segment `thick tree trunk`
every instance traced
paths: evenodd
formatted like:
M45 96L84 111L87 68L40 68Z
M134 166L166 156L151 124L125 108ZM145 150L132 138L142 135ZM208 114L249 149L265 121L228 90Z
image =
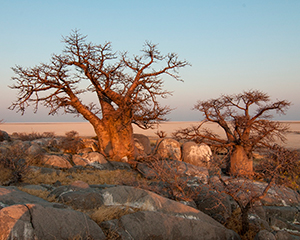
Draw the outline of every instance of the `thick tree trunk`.
M249 223L248 214L250 206L248 203L246 206L241 208L241 214L242 226L241 235L243 235L249 231Z
M252 176L253 174L253 162L251 158L250 160L243 146L237 145L234 148L234 149L230 156L230 164L229 171L230 169L230 174L234 176Z
M125 161L129 159L133 158L134 150L133 131L130 114L111 114L106 116L101 120L101 124L94 126L96 134L97 134L100 147L100 151L103 153L113 161Z

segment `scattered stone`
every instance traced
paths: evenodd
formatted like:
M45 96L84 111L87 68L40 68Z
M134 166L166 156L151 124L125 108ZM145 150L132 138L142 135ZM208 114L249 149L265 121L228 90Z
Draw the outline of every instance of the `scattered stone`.
M88 138L81 138L81 141L83 145L83 148L89 148L93 150L91 151L98 151L99 149L98 145L98 141L94 139Z
M0 130L0 142L5 141L11 141L11 139L8 133L4 131Z
M98 208L103 205L103 200L102 196L99 192L94 189L90 188L86 188L88 189L82 189L73 191L69 189L65 192L61 193L59 197L58 196L58 201L62 203L66 203L71 206L75 209L88 210L90 210Z
M138 140L139 143L143 146L143 150L146 155L149 155L150 154L152 150L151 148L150 139L146 136L142 134L133 134L134 139Z
M210 160L212 156L212 152L210 148L207 144L201 143L203 144L198 145L194 142L187 142L182 144L182 159L183 161L191 164L197 166L205 167L209 167Z
M276 240L275 236L270 232L266 230L260 230L256 235L254 238L254 240Z
M88 160L89 160L90 163L95 162L102 164L108 163L107 162L107 161L105 157L101 154L97 152L89 152L91 153L86 153L82 155L82 158L84 158Z
M90 187L88 184L82 181L78 180L79 181L76 181L70 184L70 187L72 188L76 187L74 188L86 189Z
M42 157L41 161L43 164L48 165L55 167L62 168L66 168L68 169L72 167L72 166L68 160L64 157L63 156L53 155L46 154Z
M40 156L46 152L39 144L32 144L26 151L27 154L33 156Z
M159 159L165 159L176 160L180 161L181 159L181 152L180 143L177 141L173 139L169 138L164 138L158 140L154 151L156 155Z

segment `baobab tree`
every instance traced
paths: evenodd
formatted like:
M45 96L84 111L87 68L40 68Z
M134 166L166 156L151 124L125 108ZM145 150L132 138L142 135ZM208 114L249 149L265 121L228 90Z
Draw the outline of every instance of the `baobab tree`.
M211 145L229 149L229 153L228 170L231 175L246 175L251 176L253 173L253 152L255 148L264 147L270 148L274 145L275 141L285 141L284 134L289 127L277 121L271 121L272 116L269 112L274 111L277 113L284 114L291 103L284 100L272 102L267 94L257 90L249 90L240 94L230 95L223 95L219 98L203 101L198 101L193 108L203 113L204 119L199 125L184 129L179 130L174 133L174 136L179 139L189 139L198 142L207 142ZM224 138L203 127L208 122L212 122L217 124L224 132L226 137Z
M141 55L129 58L127 53L119 53L113 52L110 42L100 45L86 42L86 38L76 30L63 39L65 47L61 55L52 55L50 63L28 68L17 66L12 69L17 75L11 79L15 82L10 88L19 90L17 99L9 108L23 114L27 107L33 105L35 113L40 104L49 109L49 114L56 114L61 110L66 113L71 113L83 116L93 127L98 138L100 151L114 160L119 160L125 157L129 158L133 156L134 148L132 122L145 129L158 121L165 120L165 115L170 112L170 107L159 105L159 97L164 98L172 93L163 89L163 75L167 75L177 80L181 80L178 74L179 69L188 65L188 62L179 60L177 54L171 53L162 56L156 45L146 41ZM84 98L87 93L94 94L97 98L96 102L84 103Z

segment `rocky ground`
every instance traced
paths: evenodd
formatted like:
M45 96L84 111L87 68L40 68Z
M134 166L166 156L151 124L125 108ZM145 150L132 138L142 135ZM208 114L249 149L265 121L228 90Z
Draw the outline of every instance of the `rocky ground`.
M0 148L1 156L0 183L0 239L200 239L300 239L299 193L283 186L273 186L264 199L256 202L249 211L250 231L245 235L239 235L241 229L240 218L240 210L237 203L221 189L220 180L215 175L218 170L212 169L209 162L210 151L206 146L190 143L181 145L173 139L164 139L151 146L150 140L142 135L135 135L136 161L128 162L111 162L97 151L97 141L79 138L75 133L65 137L56 137L49 134L35 139L22 136L10 136L2 131ZM247 199L255 192L263 191L267 183L237 179L234 186L238 186L240 199ZM227 181L228 176L222 175L222 181ZM212 188L212 181L216 187Z

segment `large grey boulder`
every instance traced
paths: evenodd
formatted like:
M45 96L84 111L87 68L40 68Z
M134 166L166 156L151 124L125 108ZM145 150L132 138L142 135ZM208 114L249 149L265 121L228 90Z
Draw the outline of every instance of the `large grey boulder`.
M62 203L66 203L76 209L88 210L95 209L103 205L103 199L101 194L94 189L90 188L86 188L88 189L82 189L75 191L68 191L64 192L58 197L58 201Z
M168 159L181 161L181 150L180 143L174 139L168 138L162 138L164 139L159 139L156 144L154 152L158 159Z
M166 214L175 216L179 217L183 217L193 219L201 219L201 220L216 226L223 226L215 220L202 212L194 208L161 196L155 193L145 190L137 188L126 186L119 186L115 187L112 187L101 191L103 198L104 205L108 206L121 205L132 207L147 211L151 211L162 212Z
M105 236L100 227L85 214L83 213L68 209L58 209L50 207L47 207L36 204L17 204L0 209L0 224L1 228L0 235L0 239L41 239L45 240L62 239L73 239L77 238L84 239L105 239Z
M223 224L225 223L227 219L231 216L232 212L232 200L230 196L224 193L218 192L213 190L206 186L202 186L194 190L199 194L197 196L193 198L194 202L196 203L197 209L207 214L219 222Z
M265 197L258 201L254 203L254 205L277 206L298 206L300 201L300 195L298 192L286 187L278 185L273 185L268 191ZM239 178L234 178L223 176L222 179L226 184L228 188L235 192L236 196L238 196L241 202L247 203L252 196L262 194L264 190L268 185L266 182L262 182ZM211 185L219 191L224 191L223 186L218 177L211 177L210 180Z
M170 239L192 240L196 239L215 240L237 240L241 238L236 233L231 230L227 229L221 225L214 225L200 219L196 219L185 217L171 216L160 212L144 211L134 213L123 216L118 220L115 220L101 223L101 226L116 232L124 239L137 239L141 240L152 239Z
M203 143L199 145L194 142L187 142L182 144L182 160L185 162L198 166L204 167L208 167L212 156L212 152L209 146L208 145Z

